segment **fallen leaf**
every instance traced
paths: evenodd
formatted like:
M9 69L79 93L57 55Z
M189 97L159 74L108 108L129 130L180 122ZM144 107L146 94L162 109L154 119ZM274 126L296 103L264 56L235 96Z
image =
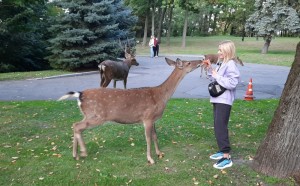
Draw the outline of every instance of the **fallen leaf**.
M56 151L57 150L57 146L55 146L50 150Z
M222 174L226 174L227 173L223 168L221 171Z
M217 174L213 176L215 179L218 179L219 176Z
M59 158L63 155L54 153L54 154L51 155L58 157Z

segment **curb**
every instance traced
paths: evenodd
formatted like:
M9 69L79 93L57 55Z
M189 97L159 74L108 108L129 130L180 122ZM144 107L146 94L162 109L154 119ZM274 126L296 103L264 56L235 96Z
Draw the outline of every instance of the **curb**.
M97 71L91 71L89 72L76 73L68 74L58 75L56 76L52 76L40 78L26 79L29 80L37 80L52 79L56 78L69 77L80 76L93 74L100 73Z

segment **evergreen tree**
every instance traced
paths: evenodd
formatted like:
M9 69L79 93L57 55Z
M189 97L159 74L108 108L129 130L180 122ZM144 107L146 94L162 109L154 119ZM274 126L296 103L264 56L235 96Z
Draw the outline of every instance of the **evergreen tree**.
M134 37L134 33L130 30L137 21L136 17L132 16L129 8L125 7L121 0L63 0L55 2L63 10L60 16L57 17L57 24L51 26L50 31L55 33L55 38L50 40L51 46L49 49L52 53L48 58L52 67L70 70L87 67L96 67L100 61L108 59L114 59L119 56L122 50L118 41L129 41L129 39ZM135 41L130 44L135 46Z
M46 50L47 44L47 29L46 31L48 12L45 0L2 0L0 3L0 44L0 72L22 71L35 70L39 70L49 68L47 61L43 59L47 54Z

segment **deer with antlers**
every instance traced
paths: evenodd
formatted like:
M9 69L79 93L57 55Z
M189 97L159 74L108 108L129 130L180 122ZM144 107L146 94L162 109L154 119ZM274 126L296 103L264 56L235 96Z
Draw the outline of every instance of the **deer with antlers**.
M130 69L132 65L134 65L138 66L139 64L135 58L135 56L131 50L129 48L125 47L124 51L125 55L125 60L121 61L118 61L106 60L100 63L98 66L100 74L100 78L101 82L100 83L100 87L107 87L111 81L112 79L114 82L114 88L116 88L116 82L119 81L123 80L124 88L125 90L127 85L127 80L129 72Z
M143 123L145 131L145 135L147 144L147 159L150 164L154 164L155 162L151 155L151 142L154 141L155 150L158 157L162 158L164 154L160 150L158 146L157 136L155 126L155 122L162 117L165 108L168 101L175 91L176 88L185 75L202 65L202 60L194 61L182 61L178 59L174 61L165 57L166 62L171 66L174 66L175 68L169 77L161 85L154 87L148 87L128 89L114 89L108 88L104 89L102 88L85 90L81 92L70 92L58 99L61 100L73 97L77 97L79 107L84 116L83 120L73 124L74 135L73 144L73 157L78 160L79 156L77 150L79 144L80 148L80 156L84 157L87 156L87 150L81 133L88 128L97 126L109 121L126 124Z

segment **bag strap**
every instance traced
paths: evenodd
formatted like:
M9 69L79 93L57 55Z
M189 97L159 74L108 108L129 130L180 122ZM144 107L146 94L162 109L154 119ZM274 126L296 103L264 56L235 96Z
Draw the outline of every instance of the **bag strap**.
M218 69L217 68L217 72L218 72L223 63L224 62L220 63L220 65Z

